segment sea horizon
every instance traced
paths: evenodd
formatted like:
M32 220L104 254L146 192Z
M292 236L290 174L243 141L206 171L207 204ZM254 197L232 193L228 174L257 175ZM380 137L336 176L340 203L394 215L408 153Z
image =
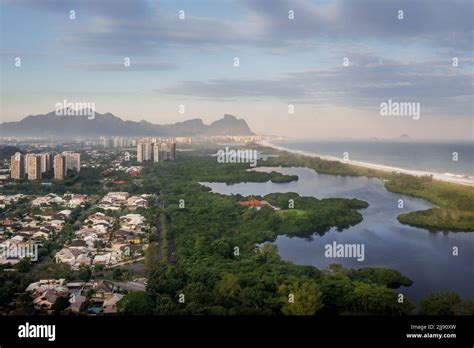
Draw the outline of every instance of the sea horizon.
M346 162L350 164L366 166L376 169L397 171L415 175L433 175L436 179L470 184L474 184L474 142L466 140L447 141L425 140L361 140L318 140L289 138L285 140L271 140L260 143L286 151L311 156L319 156L329 159Z

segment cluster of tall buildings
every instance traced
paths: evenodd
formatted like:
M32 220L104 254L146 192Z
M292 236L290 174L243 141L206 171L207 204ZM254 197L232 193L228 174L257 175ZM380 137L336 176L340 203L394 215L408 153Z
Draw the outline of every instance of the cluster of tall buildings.
M189 137L162 137L144 138L120 137L122 136L114 137L105 137L101 136L99 140L99 145L106 148L112 147L117 148L124 148L134 147L138 145L138 143L150 142L153 143L168 143L173 142L185 144L191 143L192 139Z
M145 142L139 142L137 145L137 162L144 162L148 161L159 162L166 160L176 160L176 142L164 143L148 141Z
M80 158L80 154L68 151L65 151L54 156L50 152L42 153L28 154L24 155L18 152L11 156L10 171L11 178L18 180L23 179L26 177L30 180L37 180L41 179L43 174L52 170L54 170L54 178L60 180L64 178L68 170L74 170L79 172L81 164Z
M136 140L131 138L125 137L115 137L113 138L101 137L100 142L101 140L101 145L104 147L132 147L136 145Z

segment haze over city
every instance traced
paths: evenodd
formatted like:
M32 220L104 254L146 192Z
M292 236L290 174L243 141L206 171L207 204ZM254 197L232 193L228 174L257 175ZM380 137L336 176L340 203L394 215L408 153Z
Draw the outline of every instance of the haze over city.
M4 0L2 5L1 98L0 121L19 121L26 116L52 112L55 104L65 99L75 102L94 102L98 113L110 112L126 120L144 120L159 124L174 123L198 117L209 123L229 113L245 119L255 133L312 138L397 138L404 133L415 139L472 139L473 57L472 1L437 1L437 6L428 7L429 1L175 1L171 2L135 1L64 1ZM421 118L380 116L380 104L389 100L420 103ZM21 66L15 66L15 58L21 58ZM184 114L179 112L179 105L185 105ZM289 105L294 105L294 113L289 113ZM131 66L123 66L128 57Z

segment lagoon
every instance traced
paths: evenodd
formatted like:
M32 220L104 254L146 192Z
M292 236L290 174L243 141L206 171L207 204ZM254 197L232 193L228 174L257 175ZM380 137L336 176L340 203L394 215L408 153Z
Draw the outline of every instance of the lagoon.
M379 266L398 270L415 282L409 287L402 287L399 291L416 302L428 292L435 291L455 291L465 298L474 298L474 232L434 232L401 224L396 218L400 214L412 211L429 209L436 206L427 201L387 191L381 180L373 178L340 176L321 174L307 168L277 168L259 167L252 170L265 171L275 171L288 175L298 175L298 181L286 183L241 183L229 185L222 183L201 183L219 194L263 195L276 192L295 192L302 196L312 196L318 198L356 198L369 202L369 207L360 211L364 220L359 224L340 231L334 228L322 235L315 233L309 238L279 236L275 242L283 259L302 265L312 265L322 269L327 268L332 263L337 263L350 268L375 267ZM347 244L365 244L365 259L358 262L356 258L328 258L324 256L325 245L333 242ZM458 247L458 256L453 255L453 247ZM399 199L403 199L403 208L399 208Z

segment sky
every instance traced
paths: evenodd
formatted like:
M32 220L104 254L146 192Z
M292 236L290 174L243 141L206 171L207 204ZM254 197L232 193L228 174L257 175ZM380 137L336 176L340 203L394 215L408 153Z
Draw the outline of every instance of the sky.
M125 120L146 121L162 124L179 122L198 117L209 123L227 114L245 119L253 131L259 134L318 139L394 139L405 133L416 139L474 139L473 92L474 2L457 0L321 0L317 1L253 0L175 0L171 1L127 0L0 0L1 38L0 122L17 121L27 116L51 112L61 101L94 103L96 113L110 112ZM381 103L416 103L420 108L420 117L381 114ZM180 113L180 105L184 105L184 113Z

